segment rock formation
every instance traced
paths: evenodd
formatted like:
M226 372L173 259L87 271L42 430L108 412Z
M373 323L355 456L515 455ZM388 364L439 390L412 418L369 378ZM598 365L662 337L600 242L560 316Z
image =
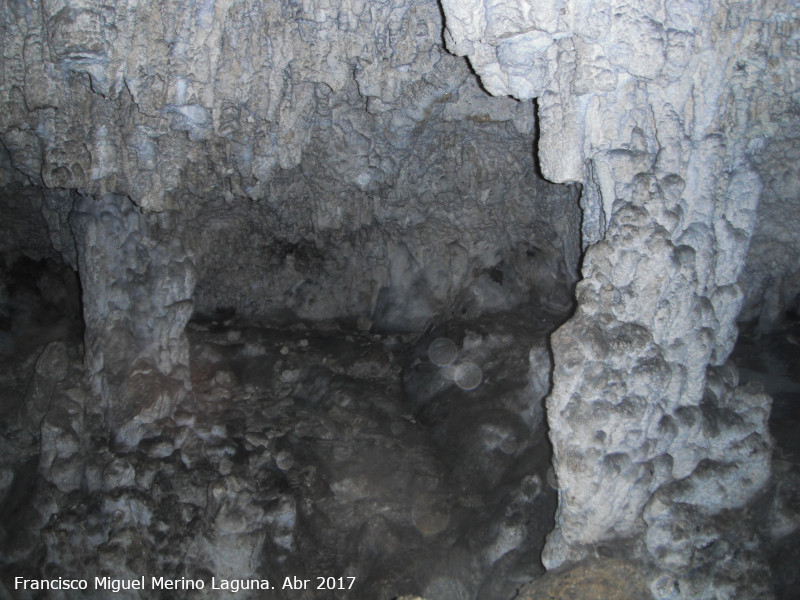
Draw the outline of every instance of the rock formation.
M361 523L352 555L371 563L374 588L405 539L432 535L458 555L410 594L505 598L539 568L535 558L520 567L546 517L523 530L533 506L548 507L532 448L540 448L540 400L553 384L546 404L559 509L542 558L548 570L598 557L636 566L655 598L769 597L768 570L751 515L770 478L769 396L740 380L730 359L740 318L768 333L800 309L798 179L800 7L794 2L499 0L325 0L142 2L81 0L14 0L0 5L0 234L3 353L14 367L3 409L10 458L0 466L2 513L15 515L30 491L31 508L2 565L17 565L39 555L38 569L79 568L80 556L68 557L75 541L99 569L136 554L130 574L152 567L145 557L161 552L176 574L190 574L169 548L170 520L205 528L175 539L184 555L222 574L275 566L303 544L332 548L335 542L308 532L354 501L370 505L370 518ZM427 490L422 529L396 525L408 516L379 475L337 456L331 463L294 447L299 436L366 447L377 434L383 458L398 456L395 437L420 441L416 426L432 428L432 447L454 452L452 482L462 492ZM325 351L273 341L312 326L323 332L350 330L381 349L374 361L352 351L354 365L343 366ZM428 364L417 349L447 327L458 329L460 363ZM76 309L74 271L80 279L83 348L68 339L77 329L74 318L28 319L40 307ZM408 487L421 494L439 459L402 449L413 465ZM374 404L348 399L348 378L395 390ZM450 528L485 510L495 516L472 525L469 542L441 524L443 506L454 513ZM463 321L500 313L495 332L464 330ZM263 390L275 410L275 431L259 411ZM574 312L545 346L547 324ZM325 501L318 511L302 500L316 490ZM274 340L239 326L244 322L269 328ZM381 534L393 539L389 555L378 552ZM499 332L524 313L518 332ZM194 343L185 332L192 317L198 324ZM375 498L391 503L385 520ZM28 282L23 264L41 273Z
M654 570L663 572L652 584L655 598L707 598L714 588L729 597L765 597L764 581L750 589L730 583L762 568L752 553L739 551L755 542L743 531L739 544L725 542L735 524L726 516L744 509L768 480L770 444L766 426L770 398L737 385L736 369L726 362L736 338L736 320L743 299L739 280L756 223L756 208L764 185L759 174L768 176L767 208L778 204L775 196L797 198L798 187L776 155L777 148L797 146L797 44L798 6L792 3L758 2L733 5L692 3L462 2L444 0L447 49L468 57L489 93L537 99L541 133L538 149L543 175L554 182L581 181L584 255L576 315L553 336L554 386L547 406L560 492L557 525L543 556L548 568L582 558L599 545L626 538L632 548L643 541ZM766 319L774 321L796 293L796 265L751 282L753 295L770 288ZM753 270L765 262L765 239L751 248ZM761 231L784 227L761 224ZM794 255L795 240L786 245Z
M437 39L438 7L434 4L321 3L317 5L217 3L114 5L90 2L22 3L4 6L3 137L11 195L45 195L27 202L33 215L40 203L55 249L80 270L86 298L87 359L99 373L102 354L143 358L164 376L185 363L180 333L192 309L208 313L227 307L249 316L293 315L312 319L365 317L385 329L422 329L444 313L474 316L487 309L505 309L528 298L531 287L557 305L568 305L579 256L575 191L546 184L536 176L532 152L535 117L531 103L487 98L462 62L443 51ZM117 237L118 256L92 257L91 244L103 245ZM19 227L9 233L23 248L32 246ZM505 293L497 293L491 270L503 277ZM155 250L160 257L148 267L141 257ZM145 322L152 316L165 319L163 327ZM169 279L173 290L152 294ZM100 229L87 225L92 214ZM107 307L120 316L105 317Z

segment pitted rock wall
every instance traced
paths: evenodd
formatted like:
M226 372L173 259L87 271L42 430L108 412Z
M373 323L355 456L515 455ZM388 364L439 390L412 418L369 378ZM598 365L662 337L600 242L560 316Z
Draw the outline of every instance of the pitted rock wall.
M394 330L421 329L435 318L504 309L535 296L553 307L570 304L580 255L576 191L542 181L532 160L535 126L533 103L493 98L480 89L466 62L441 48L442 15L435 1L378 3L346 0L307 2L98 2L91 0L30 1L0 5L2 48L0 83L3 196L15 199L24 226L9 228L12 246L28 245L27 254L57 250L81 274L85 295L87 366L106 402L126 396L107 381L125 378L113 365L128 351L165 377L184 368L181 328L191 310L208 313L230 308L247 317L360 318L362 325ZM163 297L156 291L171 278L173 266L183 284ZM108 256L94 244L112 244Z
M558 522L543 556L548 568L581 558L597 547L627 538L629 550L653 567L652 592L657 598L706 597L713 590L741 598L767 596L763 562L739 548L753 548L752 535L715 516L743 509L768 479L770 443L765 423L771 401L754 390L737 388L736 370L726 362L736 338L736 320L743 298L739 279L753 232L763 173L782 173L779 161L769 159L769 140L786 138L787 124L797 128L797 113L788 107L800 98L797 80L799 11L796 3L746 2L734 5L687 2L548 2L444 0L447 48L469 58L486 88L493 94L537 99L541 126L539 157L543 173L551 180L583 182L583 279L577 287L578 312L552 338L556 371L548 408L560 493ZM712 525L690 529L681 510L702 514Z
M366 94L391 103L404 84L431 69L437 58L430 24L437 21L435 4L377 5L346 0L313 4L242 2L143 3L133 2L106 3L82 0L8 3L2 9L4 51L2 99L8 108L1 128L14 165L34 182L51 187L79 188L94 194L107 192L128 195L142 208L159 211L169 208L176 191L188 187L191 173L203 176L190 187L215 189L219 194L255 198L263 195L273 168L297 166L312 129L307 127L325 90L339 90L355 77ZM387 72L382 65L388 60L397 68Z
M509 308L534 296L554 306L569 304L579 258L579 212L576 190L544 183L536 174L532 155L533 135L532 105L507 99L494 103L481 91L463 61L443 54L435 70L404 91L394 104L378 107L371 97L365 110L355 80L342 93L331 93L312 127L311 140L298 167L274 172L266 197L247 203L215 202L188 206L191 242L200 267L196 300L199 312L212 312L217 307L229 307L246 316L272 315L288 309L303 319L367 318L383 329L420 330L439 316L473 317L485 311Z

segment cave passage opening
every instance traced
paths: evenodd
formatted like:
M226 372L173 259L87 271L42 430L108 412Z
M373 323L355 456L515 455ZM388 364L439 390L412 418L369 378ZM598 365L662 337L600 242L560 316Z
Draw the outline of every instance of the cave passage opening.
M543 573L539 556L554 522L557 494L543 404L551 384L552 363L548 337L570 314L580 252L579 187L545 183L535 169L535 105L487 96L469 75L462 89L438 95L410 135L403 160L387 160L373 147L372 163L383 165L365 177L357 155L340 153L341 145L328 131L311 133L312 144L298 167L277 173L265 198L215 212L225 224L198 213L204 238L187 242L199 257L194 316L186 328L191 352L194 428L225 427L225 437L240 440L239 460L214 464L231 476L259 467L262 483L240 495L274 495L287 528L269 528L260 565L264 573L290 571L309 576L322 568L358 578L360 590L354 597L396 597L409 590L426 597L511 598L521 585ZM450 108L475 92L489 111L525 111L527 127L482 113L453 121ZM367 115L372 137L379 137L381 118Z
M277 171L263 199L214 199L153 216L138 211L126 197L76 198L67 218L72 236L91 236L91 246L76 240L75 264L84 284L105 276L109 288L84 294L74 268L50 258L34 262L24 256L41 252L20 242L21 258L4 270L5 350L23 341L36 347L20 353L16 407L4 406L8 424L20 415L25 435L15 440L4 511L27 525L17 533L6 532L10 573L47 539L48 558L32 571L64 565L69 548L53 541L55 532L83 536L87 522L97 522L108 545L128 528L140 529L149 553L131 553L124 562L131 573L154 572L196 579L337 573L360 582L350 597L394 597L410 590L433 597L507 598L543 570L538 557L554 521L556 493L543 407L553 369L547 337L570 314L579 253L578 191L541 181L534 167L534 106L487 96L469 76L459 89L437 97L414 129L403 160L384 162L379 152L369 158L384 167L329 183L328 169L357 173L333 136L319 130L299 167ZM193 315L187 326L190 386L172 415L160 419L130 445L109 438L105 423L119 400L158 395L163 384L138 379L142 368L119 369L144 348L153 326L146 318L152 295L175 285L172 249L176 240L192 257L197 279L192 294ZM108 407L95 412L84 381L91 364L81 365L84 344L103 348L103 367L136 382L112 393ZM87 404L67 422L54 424L54 393ZM46 515L39 505L53 497L80 499L78 513ZM103 318L124 315L113 329L96 334L96 306L110 297L114 303ZM455 117L451 105L485 95L485 111ZM46 437L67 439L90 458L49 451ZM115 510L116 523L96 501L138 505L137 511ZM167 560L190 547L198 554L192 562ZM89 332L85 336L84 303L89 303ZM381 119L367 118L377 138ZM82 554L97 556L88 537ZM131 263L131 240L139 246Z

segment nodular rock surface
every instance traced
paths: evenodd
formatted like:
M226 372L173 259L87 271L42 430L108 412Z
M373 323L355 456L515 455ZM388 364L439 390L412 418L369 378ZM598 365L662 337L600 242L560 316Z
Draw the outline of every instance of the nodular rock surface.
M534 159L536 124L534 103L493 98L483 90L466 62L443 49L441 9L435 2L20 2L1 5L0 114L3 266L11 281L22 260L65 265L78 273L82 325L56 329L35 297L54 288L43 279L3 288L3 317L14 325L3 339L3 355L16 370L4 376L3 576L109 575L123 578L152 573L171 577L358 576L353 598L419 591L434 597L466 595L501 600L542 571L538 557L555 510L541 400L549 388L552 364L544 338L570 308L581 253L579 189L543 181ZM496 314L499 325L451 332L465 364L431 364L427 355L430 331ZM332 342L293 329L307 323L340 336ZM270 324L271 329L233 328L233 314L242 322ZM398 331L413 337L391 343Z
M186 345L181 333L192 310L210 313L223 306L249 316L358 319L383 330L420 330L444 315L474 316L488 310L503 310L530 299L532 290L555 306L568 306L579 256L577 191L547 184L537 176L532 154L535 122L531 103L492 99L482 92L464 63L443 51L436 36L440 15L435 3L382 4L211 3L128 5L22 2L3 6L4 63L2 131L8 195L28 196L32 221L41 210L54 248L80 272L85 297L87 363L108 410L111 427L168 414L186 388ZM42 253L41 241L25 236L17 246Z
M146 579L147 590L120 592L126 598L186 598L227 593L211 590L212 580L243 581L237 598L322 598L317 577L342 577L349 587L335 591L337 597L389 599L411 590L434 598L467 597L496 600L513 597L517 588L544 571L532 557L540 553L555 514L556 492L547 483L550 464L542 412L550 371L545 337L563 317L536 306L538 317L520 326L520 317L534 309L529 306L467 322L448 323L426 334L384 335L315 328L300 323L281 329L237 325L232 319L198 318L186 327L194 394L183 398L171 418L163 418L134 447L111 439L99 406L91 404L76 340L50 342L36 362L34 379L20 411L39 426L38 445L24 429L2 437L2 574L7 582L16 577ZM151 576L204 582L206 591L151 589ZM455 349L446 365L429 357L433 342L447 338ZM480 382L464 390L456 373L466 363L480 369ZM283 588L284 577L309 579L314 585L305 590ZM248 589L250 579L271 581L270 592ZM90 589L79 598L107 598L111 591ZM20 591L16 598L37 598Z
M380 331L420 331L437 320L508 309L535 297L556 308L569 306L580 257L578 189L549 184L539 177L533 158L535 120L533 103L492 98L482 91L466 64L440 47L441 15L436 3L288 2L207 2L138 4L86 2L16 2L2 5L3 77L0 86L4 189L10 198L7 251L39 256L59 255L79 272L85 295L87 364L106 405L114 429L136 417L141 421L168 414L186 388L186 346L181 332L192 310L211 314L219 308L258 318L349 319ZM150 386L139 406L129 395Z
M587 556L606 545L649 565L655 598L770 597L768 571L757 553L758 540L744 515L770 476L770 440L766 425L771 399L754 388L738 386L737 370L727 361L737 335L736 322L743 296L740 280L749 247L750 272L762 270L761 277L743 279L752 304L746 317L774 323L795 302L797 265L781 266L797 255L797 236L780 235L798 216L779 221L798 198L797 180L783 156L798 143L798 28L800 8L795 2L698 3L694 2L540 2L443 0L447 48L468 58L490 94L538 99L540 123L539 158L544 176L553 181L582 183L584 258L575 314L553 337L554 387L546 406L560 491L557 524L543 556L548 569ZM760 194L765 210L755 217Z
M0 243L4 281L0 290L4 372L2 511L25 525L4 533L4 567L26 565L31 575L56 574L59 568L141 573L157 567L181 576L254 572L299 560L348 570L336 557L345 531L359 530L348 549L375 598L385 576L426 597L506 598L542 569L536 563L553 498L540 491L546 472L538 401L552 384L546 415L553 447L559 510L542 559L549 569L598 556L636 565L655 599L771 596L754 513L770 476L769 397L739 379L728 358L737 336L737 316L768 332L798 308L798 110L798 6L796 2L498 0L365 2L361 0L136 2L132 0L19 0L0 4ZM426 363L428 332L489 314L512 315L521 331L457 332L458 350L470 360L458 366ZM341 361L310 338L295 349L292 322L356 329ZM528 336L540 314L567 314L576 301L575 313L545 347L542 330ZM387 470L398 461L412 466L397 477L413 497L399 500L397 484L357 458L368 452ZM347 392L351 379L376 385L374 405ZM505 393L485 398L493 373L514 383ZM209 329L186 330L191 316L217 314ZM233 328L230 314L272 329ZM26 268L41 273L36 281L11 285ZM407 352L417 356L398 374L395 358ZM505 372L503 344L516 347ZM57 262L79 273L79 283L56 267ZM33 288L50 296L37 305ZM71 316L49 318L58 306Z

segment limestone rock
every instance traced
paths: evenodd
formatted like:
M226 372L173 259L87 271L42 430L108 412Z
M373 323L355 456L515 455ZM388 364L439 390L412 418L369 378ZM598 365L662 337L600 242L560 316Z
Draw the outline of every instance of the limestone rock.
M187 337L198 368L193 373L193 395L185 397L171 418L160 419L133 448L113 438L103 420L93 413L88 391L57 394L43 422L37 480L29 502L37 517L26 514L16 528L25 542L4 536L3 565L31 564L30 570L134 578L153 573L172 578L212 579L269 578L276 598L289 599L303 592L279 588L285 575L312 579L321 571L356 580L351 595L363 599L415 590L433 599L456 593L486 600L511 598L520 581L528 581L543 570L529 558L541 551L555 511L555 492L541 484L549 464L542 422L526 426L524 394L531 381L529 347L541 347L555 319L519 327L520 309L485 317L464 343L485 368L487 377L478 389L467 392L452 384L434 399L441 409L416 414L401 383L401 369L345 368L363 357L385 356L406 366L406 354L426 351L428 340L404 342L396 336L191 323ZM10 473L0 470L0 492L29 474L30 465ZM129 598L148 598L152 590L129 592ZM241 598L258 598L264 594L241 589ZM221 372L236 374L223 385L216 375ZM176 598L189 598L197 592L175 590ZM299 373L288 382L280 376L287 370ZM99 589L91 598L100 598L109 593Z
M85 197L74 208L69 219L76 236L79 270L82 281L85 328L86 366L95 391L102 398L107 421L118 433L120 443L135 445L140 437L139 424L152 422L169 415L188 386L188 348L183 331L192 313L191 296L195 279L194 264L163 224L140 214L126 198L108 196L102 203Z
M538 177L531 152L536 128L533 103L487 97L465 63L440 47L441 12L434 1L377 3L329 0L303 4L283 0L277 3L160 3L132 8L123 2L16 3L1 8L4 74L0 84L3 194L9 247L32 256L55 252L80 273L84 296L87 364L111 425L122 442L135 445L145 423L165 417L188 389L186 346L181 334L190 314L227 310L258 319L360 319L376 330L420 330L444 318L508 309L537 296L556 306L568 306L580 256L577 189L550 185Z
M36 362L35 373L27 392L22 418L23 422L31 431L38 432L42 419L49 410L54 395L67 376L69 370L70 362L66 345L62 342L52 342L46 346Z
M790 124L777 137L759 149L755 157L755 164L764 185L759 201L756 222L745 265L740 278L744 296L740 321L756 321L758 330L763 333L782 325L789 319L796 320L800 313L800 272L797 267L800 251L797 233L798 228L800 176L796 158L800 145Z
M796 147L798 118L784 107L800 98L796 76L799 58L792 36L800 19L797 3L755 2L737 6L615 3L543 2L534 7L513 1L443 2L448 49L468 57L489 93L538 99L541 134L538 147L542 172L551 181L582 181L584 255L576 315L553 336L554 387L546 405L560 490L558 524L543 557L548 568L581 558L603 541L654 534L655 521L642 525L645 506L662 491L686 485L686 494L710 517L747 503L767 480L769 438L763 423L769 402L748 390L737 392L735 369L724 365L737 334L735 322L744 296L738 281L750 287L748 319L762 312L765 323L775 323L781 310L792 305L796 288L794 266L775 264L775 278L769 276L767 241L756 241L750 252L751 272L765 270L762 275L740 277L754 229L759 196L766 201L758 228L790 263L797 247L779 216L797 192L796 181L777 154ZM748 469L747 449L719 466L711 446L691 441L710 398L723 406L702 435L753 446L757 475ZM650 558L635 558L706 582L684 586L684 597L705 597L716 584L727 590L728 575L698 574L658 552ZM761 595L765 574L744 555L724 567L753 576L737 578L741 598ZM677 505L665 504L666 520L681 519ZM738 541L749 548L747 532Z
M580 598L582 600L648 600L652 598L647 587L643 574L632 564L613 559L596 559L583 562L568 568L548 572L539 579L522 587L515 600L568 600Z
M420 582L423 595L459 597L486 582L482 598L507 597L511 574L539 569L526 553L542 530L523 527L533 508L551 503L530 437L544 415L538 401L553 385L547 401L559 510L543 559L550 569L611 548L642 570L654 595L769 597L756 534L745 522L769 475L768 397L740 385L728 361L740 316L768 331L797 308L798 86L798 3L775 0L724 2L521 0L363 0L128 2L120 0L21 0L0 4L0 250L5 262L59 258L80 275L84 322L84 365L92 396L74 360L64 372L60 345L44 346L40 365L28 358L34 378L22 413L27 435L41 435L37 471L43 480L28 510L30 538L16 540L10 554L75 569L88 554L102 571L147 572L159 552L172 558L175 576L190 575L192 559L232 574L234 564L255 572L264 556L284 564L300 534L341 518L361 533L350 554L370 566L374 591L392 567L380 550L410 535L447 538L454 522L468 523L481 551L429 554L415 559L436 564L436 576ZM374 354L355 354L351 365L287 338L278 346L231 329L192 358L185 330L191 316L208 319L206 332L232 326L234 316L298 327L348 321L365 334L413 333L424 338L417 360L430 349L423 332L452 321L531 306L544 311L569 311L575 315L552 336L552 381L531 367L551 362L542 343L502 354L516 332L461 330L452 362L411 362L403 377L411 413L393 406L400 385L357 400L340 378L366 377L376 389L403 369L391 353L409 340ZM396 444L395 435L415 435L416 419L447 423L436 435L461 486L459 516L446 514L454 499L434 497L436 462ZM510 512L485 522L475 481L490 488L535 465L537 471L494 505ZM383 511L404 486L420 485L415 522L412 508ZM309 537L304 548L319 563L332 560L329 551L342 541ZM0 320L5 328L16 308L9 287L0 287ZM335 454L315 463L298 440L310 440ZM398 452L414 469L398 476L387 466ZM513 371L522 374L490 397L485 390ZM350 457L355 449L385 465L380 471ZM266 390L275 410L266 416L255 390ZM325 499L320 508L301 501L297 489ZM62 510L73 495L83 500L84 513ZM518 329L537 326L539 314L530 308ZM2 485L16 485L23 469L16 464ZM367 511L368 519L341 507L337 498ZM177 533L169 523L198 525Z

